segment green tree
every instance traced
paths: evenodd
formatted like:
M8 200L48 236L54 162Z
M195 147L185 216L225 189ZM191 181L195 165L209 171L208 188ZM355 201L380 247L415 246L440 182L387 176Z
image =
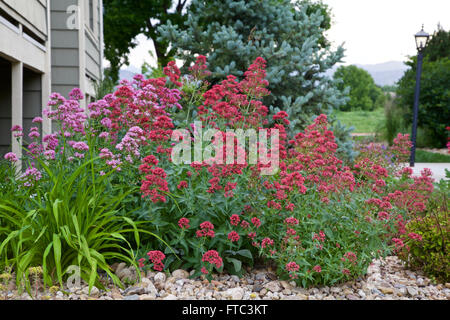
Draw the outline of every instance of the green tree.
M188 68L193 62L197 54L205 55L208 59L209 68L212 72L209 81L215 83L224 79L227 75L232 74L241 79L244 72L256 57L261 56L267 61L267 78L269 82L269 89L272 93L264 102L273 112L284 110L289 114L292 121L289 129L291 133L302 129L310 123L312 117L321 113L327 113L345 103L346 97L336 86L335 82L324 73L342 59L344 51L342 47L332 50L324 34L331 25L331 17L328 7L321 2L306 0L260 0L244 1L228 0L218 1L192 0L184 30L170 21L158 29L161 35L160 39L169 42L175 50L175 56L184 62L182 69Z
M422 71L420 97L419 102L418 125L429 136L427 140L431 145L428 147L445 147L447 137L447 133L445 127L450 124L450 91L449 87L450 79L450 58L442 58L433 62L425 58ZM399 103L403 110L404 121L408 125L412 123L412 112L414 100L415 86L415 72L411 69L406 72L404 76L399 82L399 87L397 91ZM414 56L413 61L417 60Z
M118 78L119 71L121 66L128 64L128 55L131 49L137 46L135 39L137 35L142 34L153 40L156 54L156 58L161 65L166 65L173 57L174 49L170 49L168 41L162 40L158 40L159 32L157 27L170 21L178 25L183 29L183 22L185 19L184 13L188 0L104 0L104 41L105 45L104 54L106 58L111 64L110 68L105 72L107 77L116 82Z
M385 85L381 87L381 90L386 93L391 93L396 91L397 87L396 83L395 85Z
M424 51L424 58L422 71L420 97L419 102L418 127L422 129L422 132L428 135L427 140L431 147L444 147L446 142L447 134L445 129L450 123L450 91L449 87L450 79L450 31L446 31L439 27L433 35ZM402 111L404 120L407 126L412 123L412 113L416 81L416 75L417 55L409 59L405 64L411 67L398 82L397 96L396 103Z
M450 31L445 31L442 26L438 24L437 29L432 36L430 40L425 49L424 54L428 59L428 60L433 62L438 60L442 58L449 57L450 55Z
M385 101L385 97L381 89L375 85L375 83L371 75L365 70L353 65L348 66L340 66L336 71L333 78L340 81L338 87L342 90L349 87L349 95L350 99L346 104L341 106L342 111L364 110L371 111L378 107L383 106Z
M263 57L267 62L267 77L271 94L263 100L273 113L283 110L289 114L291 122L288 129L288 134L292 135L307 126L314 117L322 113L330 115L330 121L339 142L339 153L351 159L353 155L350 130L338 124L332 116L332 111L347 101L346 94L338 89L334 80L326 76L326 72L342 59L344 52L342 45L333 51L324 33L331 27L331 13L327 5L320 1L306 0L249 0L245 1L227 0L220 1L204 0L193 0L189 8L185 31L170 21L159 28L161 39L170 42L172 47L176 48L175 57L183 61L182 69L186 70L193 63L198 53L208 58L209 68L212 72L208 80L213 84L223 80L229 73L241 79L244 72L256 57Z

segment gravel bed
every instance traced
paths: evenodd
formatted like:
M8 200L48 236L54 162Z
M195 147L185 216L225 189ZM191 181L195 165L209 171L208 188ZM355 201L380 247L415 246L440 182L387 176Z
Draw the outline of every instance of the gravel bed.
M62 291L55 288L45 292L41 289L36 296L31 297L26 293L19 295L13 288L5 294L0 293L0 299L21 300L41 299L46 300L178 300L450 300L450 283L442 284L435 284L421 273L407 270L396 256L392 256L382 260L376 260L371 264L365 277L353 281L330 287L325 286L308 289L297 287L294 282L280 281L271 269L256 269L249 272L240 280L237 276L223 275L217 275L210 284L207 280L197 279L188 279L189 273L183 270L176 270L169 277L164 273L158 273L148 272L139 284L130 285L124 290L112 286L106 291L93 288L89 297L87 285ZM126 268L125 264L116 264L113 268L121 279L135 277L134 269Z

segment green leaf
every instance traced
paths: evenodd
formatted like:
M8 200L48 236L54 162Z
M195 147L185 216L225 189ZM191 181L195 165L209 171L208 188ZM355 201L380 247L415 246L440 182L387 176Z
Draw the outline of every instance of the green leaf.
M251 253L248 249L242 249L244 250L240 250L235 253L242 256L243 256L250 259L251 260L253 260L253 257Z
M58 279L61 287L63 286L62 279L61 260L61 243L59 235L55 234L53 234L53 244L54 256L57 274Z
M240 272L242 267L242 263L241 261L234 258L227 257L226 259L227 261L232 263L234 267L236 273L239 273Z

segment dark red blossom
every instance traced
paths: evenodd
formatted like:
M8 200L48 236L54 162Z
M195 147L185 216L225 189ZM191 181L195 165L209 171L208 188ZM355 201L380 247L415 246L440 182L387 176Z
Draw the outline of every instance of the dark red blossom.
M230 218L230 222L233 226L237 226L239 224L240 220L240 219L239 215L235 214L233 214Z
M182 180L182 182L181 180L177 187L179 189L183 189L188 187L188 185L187 181Z
M163 70L164 74L169 77L170 81L179 87L182 86L182 83L178 81L180 77L181 74L180 71L176 65L176 62L171 60Z
M198 238L205 237L215 238L214 226L211 222L207 221L204 222L200 224L200 229L196 231L196 235Z
M236 242L239 241L240 237L239 234L235 231L231 231L228 235L228 239L232 242Z
M189 221L190 223L189 219L182 217L184 218L179 219L178 224L178 226L182 229L186 229L190 228Z
M261 222L259 218L255 217L254 216L251 220L252 224L257 228L259 228L261 226Z
M268 246L272 246L274 245L274 241L271 239L266 237L266 238L263 239L261 243L261 247L264 248Z
M298 225L299 223L298 219L297 219L293 217L288 217L290 218L286 218L284 222L285 222L286 225L295 226L293 225Z
M203 255L202 260L204 262L210 263L211 265L215 265L218 270L222 265L223 263L223 261L219 254L216 250L209 250Z
M166 202L166 198L163 192L169 192L168 186L168 182L166 180L166 172L161 168L157 167L153 169L149 169L147 174L142 182L141 189L140 189L144 197L150 197L151 201L155 203L159 201Z
M162 271L164 267L164 265L161 261L165 259L165 256L161 251L157 250L153 251L149 251L147 254L152 264L153 262L153 269L158 271Z

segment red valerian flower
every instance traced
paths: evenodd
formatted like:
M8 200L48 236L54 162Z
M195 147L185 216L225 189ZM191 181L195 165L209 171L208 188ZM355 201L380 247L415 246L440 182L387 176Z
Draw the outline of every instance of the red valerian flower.
M290 262L286 264L285 269L289 272L297 272L299 269L299 265L297 263L293 262Z
M181 180L177 187L179 189L181 189L188 188L188 184L187 181Z
M228 239L232 242L236 242L239 241L240 237L239 234L235 231L231 231L228 235Z
M313 271L318 272L316 273L320 273L322 270L322 269L320 265L317 265L313 267Z
M293 226L296 225L300 224L299 223L298 219L297 219L293 217L288 217L290 218L286 218L284 222L285 222L285 224Z
M396 249L400 249L400 248L404 247L404 244L402 240L398 238L392 238L393 243L394 241L395 247Z
M261 222L259 218L255 217L254 216L251 220L252 224L257 228L259 228L261 226Z
M206 274L204 275L209 274L209 271L204 267L202 267L201 269L201 273Z
M344 255L345 256L340 259L345 262L346 261L347 261L353 264L356 264L357 260L357 257L355 253L349 251L344 254Z
M162 252L158 250L153 250L155 251L149 251L147 254L149 258L149 262L150 260L153 264L153 269L157 271L161 271L164 269L164 265L161 261L165 259L165 255Z
M191 67L190 66L188 70L190 71L194 78L199 79L201 79L210 75L211 73L207 68L207 60L205 56L201 55L199 55L196 60L195 64Z
M323 242L325 241L325 237L326 237L324 232L322 231L320 231L319 234L314 233L313 240L319 240L317 241Z
M296 231L295 230L291 228L287 228L286 233L287 237L288 236L296 235Z
M142 182L141 189L142 194L143 192L143 197L149 196L154 203L159 201L166 202L166 199L162 192L169 192L168 183L166 179L166 172L161 168L157 167L153 169L149 169L149 171L145 178Z
M387 212L383 211L382 211L378 213L378 219L381 220L388 220L390 216L389 215Z
M178 224L178 226L182 229L186 229L190 228L189 221L190 223L189 219L182 217L184 218L179 219Z
M244 229L247 229L250 225L247 221L243 220L241 223L241 227Z
M196 235L198 238L203 237L208 237L212 238L215 237L215 232L213 231L214 227L214 226L211 222L207 221L206 221L200 224L200 230L198 230L196 231Z
M223 262L223 261L219 254L216 250L209 250L203 255L202 260L203 262L207 262L211 264L216 266L217 270L218 269L222 266Z
M263 239L261 243L261 247L264 248L267 246L273 246L274 242L272 239L266 237L266 238Z
M421 235L414 233L410 233L409 232L408 237L411 239L419 241L422 241L423 239Z
M169 77L170 81L176 85L176 86L181 87L182 85L182 83L178 81L179 79L181 74L180 71L176 65L176 62L171 60L163 70L164 74Z
M233 214L230 218L230 222L233 226L237 226L239 224L240 220L240 219L239 215L235 214Z

